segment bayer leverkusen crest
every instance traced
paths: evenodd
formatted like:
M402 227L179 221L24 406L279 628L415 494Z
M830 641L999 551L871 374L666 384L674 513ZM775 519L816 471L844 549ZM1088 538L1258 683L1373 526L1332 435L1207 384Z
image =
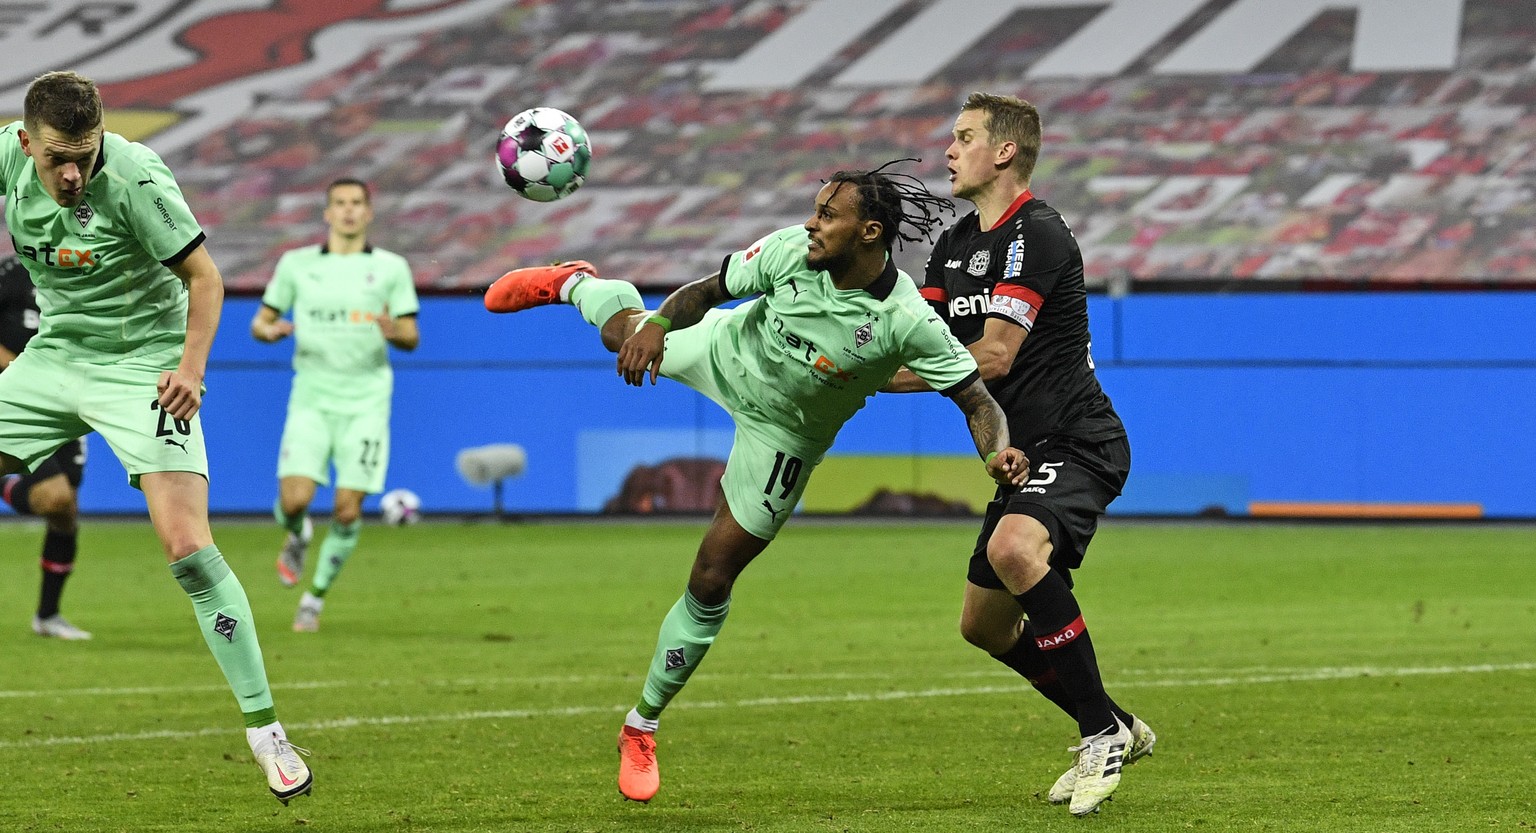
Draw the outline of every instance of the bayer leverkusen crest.
M984 249L974 253L970 259L967 268L967 272L973 276L981 276L985 274L990 263L990 252Z

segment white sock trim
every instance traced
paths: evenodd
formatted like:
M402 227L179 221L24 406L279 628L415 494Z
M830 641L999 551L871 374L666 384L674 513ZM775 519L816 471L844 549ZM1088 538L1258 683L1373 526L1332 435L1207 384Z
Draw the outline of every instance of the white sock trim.
M659 724L659 720L655 719L648 719L641 716L636 709L631 709L625 719L625 725L645 732L655 733Z
M570 299L572 290L577 285L588 277L585 273L577 272L568 278L562 285L559 291L559 301L563 303L571 303Z

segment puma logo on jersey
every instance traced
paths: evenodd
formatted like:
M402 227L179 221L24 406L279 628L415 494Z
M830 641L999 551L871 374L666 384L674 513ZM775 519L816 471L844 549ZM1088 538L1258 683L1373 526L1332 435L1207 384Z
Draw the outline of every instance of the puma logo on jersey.
M783 512L787 511L787 508L775 509L769 501L765 499L762 502L762 506L770 513L771 517L774 522L778 522L778 515Z
M164 441L165 445L177 447L185 453L189 453L186 448L185 441L181 442L177 442L169 438L165 438Z

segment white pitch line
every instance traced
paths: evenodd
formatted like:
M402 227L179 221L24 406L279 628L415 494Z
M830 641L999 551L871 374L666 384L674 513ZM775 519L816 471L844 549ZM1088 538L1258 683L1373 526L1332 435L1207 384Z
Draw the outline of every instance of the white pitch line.
M1461 674L1536 671L1536 662L1458 666L1397 667L1367 666L1311 669L1294 673L1200 678L1187 677L1156 680L1118 680L1110 688L1147 687L1215 687L1349 679ZM355 716L285 724L286 729L299 731L488 720L578 716L603 713L624 713L630 705L621 705L467 711L451 713L362 717ZM744 699L732 701L689 701L678 706L687 709L747 708L861 702L874 702L1013 693L1029 689L1022 684L939 688L911 691L902 690ZM194 730L163 730L83 736L42 737L16 741L0 741L0 749L22 749L66 745L190 738L233 733L230 728L206 728Z

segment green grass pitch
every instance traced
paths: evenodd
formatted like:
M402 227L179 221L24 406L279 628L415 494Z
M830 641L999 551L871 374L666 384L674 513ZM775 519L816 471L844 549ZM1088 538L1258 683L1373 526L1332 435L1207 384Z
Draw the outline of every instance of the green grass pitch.
M662 792L648 806L623 802L615 790L614 734L639 691L661 616L680 594L703 523L426 524L408 529L366 527L358 552L333 590L318 635L289 631L298 591L280 587L271 568L280 536L272 525L216 523L217 538L253 600L279 713L295 741L314 750L315 794L284 808L271 798L246 748L237 710L145 523L87 521L65 612L97 638L73 645L35 638L26 627L35 599L40 526L0 523L0 830L11 831L970 831L1528 831L1536 826L1536 577L1530 528L1107 523L1077 581L1109 690L1160 733L1155 755L1127 769L1119 792L1098 816L1077 820L1042 796L1069 761L1074 726L1019 679L960 640L955 621L974 524L862 525L795 522L743 576L721 640L661 724Z

